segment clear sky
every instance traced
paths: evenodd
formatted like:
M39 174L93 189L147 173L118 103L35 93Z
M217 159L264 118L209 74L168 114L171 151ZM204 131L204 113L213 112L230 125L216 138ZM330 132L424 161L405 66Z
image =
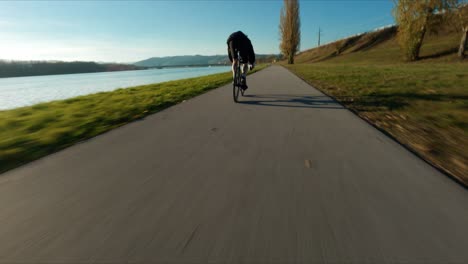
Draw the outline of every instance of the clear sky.
M196 0L162 1L0 1L0 59L33 60L59 60L70 61L74 60L132 62L152 57L195 54L210 55L226 53L226 39L231 32L241 30L249 36L257 53L279 53L279 33L278 28L280 11L283 3L279 0L261 0L257 1L223 0L200 1ZM391 13L393 6L392 0L300 0L302 37L301 50L317 46L317 32L319 27L323 29L322 44L327 42L394 23Z

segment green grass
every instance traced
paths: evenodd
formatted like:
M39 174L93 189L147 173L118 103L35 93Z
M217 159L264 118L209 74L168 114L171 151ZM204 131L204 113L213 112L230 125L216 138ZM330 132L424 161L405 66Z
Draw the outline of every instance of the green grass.
M362 117L389 133L402 143L412 148L432 163L448 172L468 185L468 63L424 63L375 65L363 63L353 65L346 63L323 62L312 64L298 64L287 67L292 71L316 87L333 96L347 107L355 111Z
M33 106L4 111L0 111L0 173L69 146L77 142L90 138L107 131L141 118L228 83L232 81L232 73L222 73L203 77L180 80L116 90L116 91L93 94L64 100L38 104ZM259 65L254 72L267 67L267 65Z

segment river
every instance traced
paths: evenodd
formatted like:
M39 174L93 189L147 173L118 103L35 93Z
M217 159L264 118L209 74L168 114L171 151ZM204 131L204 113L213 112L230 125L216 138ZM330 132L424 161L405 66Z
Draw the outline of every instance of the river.
M45 102L70 98L99 92L110 91L122 88L188 78L201 76L230 71L230 66L221 66L217 67L196 67L172 68L111 72L55 75L24 77L0 78L0 110L5 110Z

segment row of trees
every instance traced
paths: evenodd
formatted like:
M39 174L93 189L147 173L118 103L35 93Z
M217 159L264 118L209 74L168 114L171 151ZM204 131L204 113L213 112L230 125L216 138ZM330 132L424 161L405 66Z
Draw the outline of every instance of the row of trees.
M104 64L100 64L93 62L56 62L24 61L0 61L0 77L9 77L32 76L62 74L85 73L112 71L133 70L142 69L144 68L133 65L119 64L112 63Z
M394 0L395 3L394 16L398 25L398 41L404 53L404 57L409 61L414 61L419 59L419 55L423 42L424 38L429 30L433 30L445 23L455 27L462 32L462 36L458 54L461 58L465 58L465 52L467 48L468 24L468 8L466 0Z
M392 0L396 3L393 11L395 19L398 25L398 41L407 60L412 61L418 60L422 45L427 32L436 28L445 23L455 27L462 32L462 36L458 53L459 57L464 58L468 44L468 0ZM284 2L281 12L279 29L281 38L280 49L283 56L287 58L289 64L293 64L295 54L299 51L301 34L300 29L299 4L298 0L283 0Z

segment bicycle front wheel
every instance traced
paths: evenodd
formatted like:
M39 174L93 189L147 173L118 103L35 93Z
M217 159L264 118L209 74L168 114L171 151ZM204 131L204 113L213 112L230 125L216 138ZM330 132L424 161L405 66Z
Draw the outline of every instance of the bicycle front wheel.
M234 102L238 102L239 93L241 88L240 87L240 83L239 79L240 75L240 71L239 67L236 67L236 69L233 84L233 96Z

